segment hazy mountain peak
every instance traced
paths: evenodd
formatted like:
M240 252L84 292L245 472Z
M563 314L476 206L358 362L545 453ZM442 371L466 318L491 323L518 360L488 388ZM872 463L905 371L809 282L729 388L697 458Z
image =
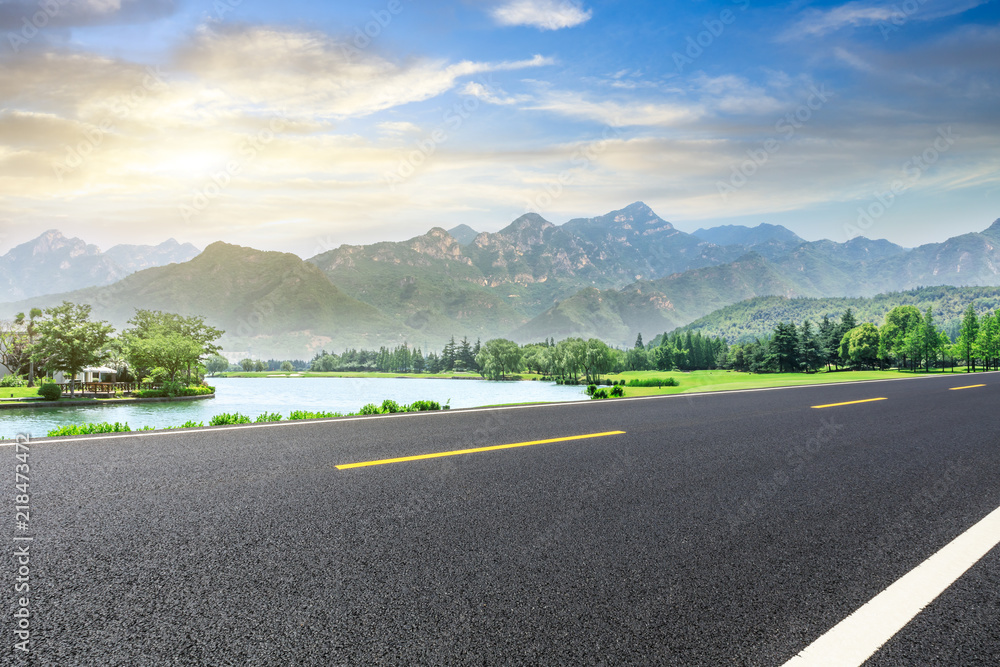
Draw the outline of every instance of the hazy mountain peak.
M749 247L770 243L779 243L789 245L797 245L805 242L803 239L790 230L780 225L774 225L767 223L761 223L754 227L750 227L742 225L724 225L711 228L700 228L692 234L700 239L720 246L733 245L741 245Z
M479 233L474 229L468 225L463 223L456 226L448 230L448 233L462 245L467 245L473 242Z

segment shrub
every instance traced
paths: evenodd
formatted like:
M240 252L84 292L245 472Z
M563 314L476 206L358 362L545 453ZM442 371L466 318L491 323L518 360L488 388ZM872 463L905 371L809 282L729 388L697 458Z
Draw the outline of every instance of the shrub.
M61 387L57 384L49 382L50 383L43 383L38 389L38 394L44 398L45 400L54 401L59 399L62 392Z
M665 387L678 386L678 381L672 377L666 378L651 378L635 379L629 380L627 386L632 387Z
M423 411L433 411L440 410L441 408L440 404L434 401L424 400L418 400L408 406L407 410L412 412Z
M209 425L213 426L236 424L242 424L251 423L251 418L238 412L236 413L224 413L214 416L211 420Z
M585 391L587 395L592 396L594 396L595 392L596 392L597 388L595 384L592 384L588 385Z
M381 411L383 413L393 413L404 412L405 408L401 406L395 401L390 399L387 399L382 402Z
M97 433L127 432L131 431L127 423L123 424L117 422L113 424L109 423L89 423L78 425L67 425L52 430L47 433L48 437L59 436L64 436L85 435Z
M602 388L597 390L592 394L591 399L605 399L609 398L607 389Z
M280 422L283 418L281 414L275 413L263 413L256 418L256 423L276 422Z
M619 384L615 384L612 388L609 395L612 397L624 397L624 386Z
M24 387L28 383L21 376L14 374L10 374L0 378L0 387L6 388L19 387Z
M182 424L180 428L198 428L204 426L204 422L195 422L192 420L190 420Z
M363 415L373 415L381 413L381 409L377 405L369 403L363 406L358 414Z
M338 413L330 412L319 412L301 411L292 411L287 419L292 420L317 419L318 418L332 418L342 416Z

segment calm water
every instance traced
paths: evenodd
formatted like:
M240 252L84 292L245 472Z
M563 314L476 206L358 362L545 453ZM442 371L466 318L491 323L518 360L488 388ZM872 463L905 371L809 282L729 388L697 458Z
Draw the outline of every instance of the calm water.
M380 403L385 399L392 399L403 405L422 399L432 400L458 408L497 404L539 401L571 401L585 398L582 386L561 386L541 381L507 382L490 382L477 380L425 379L316 378L210 378L209 383L216 387L216 398L199 401L63 408L37 408L0 411L0 437L10 438L19 433L27 433L34 437L44 437L49 430L62 425L92 422L127 422L131 428L177 426L189 420L207 423L216 414L238 412L254 418L265 412L278 412L286 418L292 410L356 412L366 403Z

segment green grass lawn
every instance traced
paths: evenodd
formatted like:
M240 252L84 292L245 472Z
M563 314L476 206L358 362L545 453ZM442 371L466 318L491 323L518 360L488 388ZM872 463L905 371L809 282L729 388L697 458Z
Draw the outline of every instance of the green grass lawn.
M42 399L38 394L38 386L32 388L24 387L0 387L0 401L9 400L12 398L23 398L28 397ZM85 398L81 397L78 388L73 400L97 400L92 397ZM61 400L70 400L68 392L62 395Z
M713 391L735 390L834 383L870 380L895 379L921 376L928 374L905 371L890 370L888 371L856 371L822 372L812 374L798 373L751 374L732 371L694 371L690 373L653 371L629 372L609 376L612 380L673 377L679 382L679 386L658 388L654 387L625 387L625 397ZM940 375L941 371L935 371L929 375Z
M0 399L4 399L28 397L38 397L37 393L38 389L37 386L32 388L24 387L0 387Z

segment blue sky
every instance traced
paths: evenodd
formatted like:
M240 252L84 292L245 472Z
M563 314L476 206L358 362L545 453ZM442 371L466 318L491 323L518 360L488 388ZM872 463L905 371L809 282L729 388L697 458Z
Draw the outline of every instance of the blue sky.
M154 243L171 236L203 246L217 240L308 255L343 244L405 239L437 226L466 225L493 232L528 210L555 222L601 214L641 199L684 231L717 224L781 223L806 238L842 241L859 234L911 246L985 228L1000 215L1000 13L996 0L908 0L904 2L590 2L582 0L498 0L425 3L407 0L344 3L136 0L0 1L0 252L51 227L105 247L121 242Z

